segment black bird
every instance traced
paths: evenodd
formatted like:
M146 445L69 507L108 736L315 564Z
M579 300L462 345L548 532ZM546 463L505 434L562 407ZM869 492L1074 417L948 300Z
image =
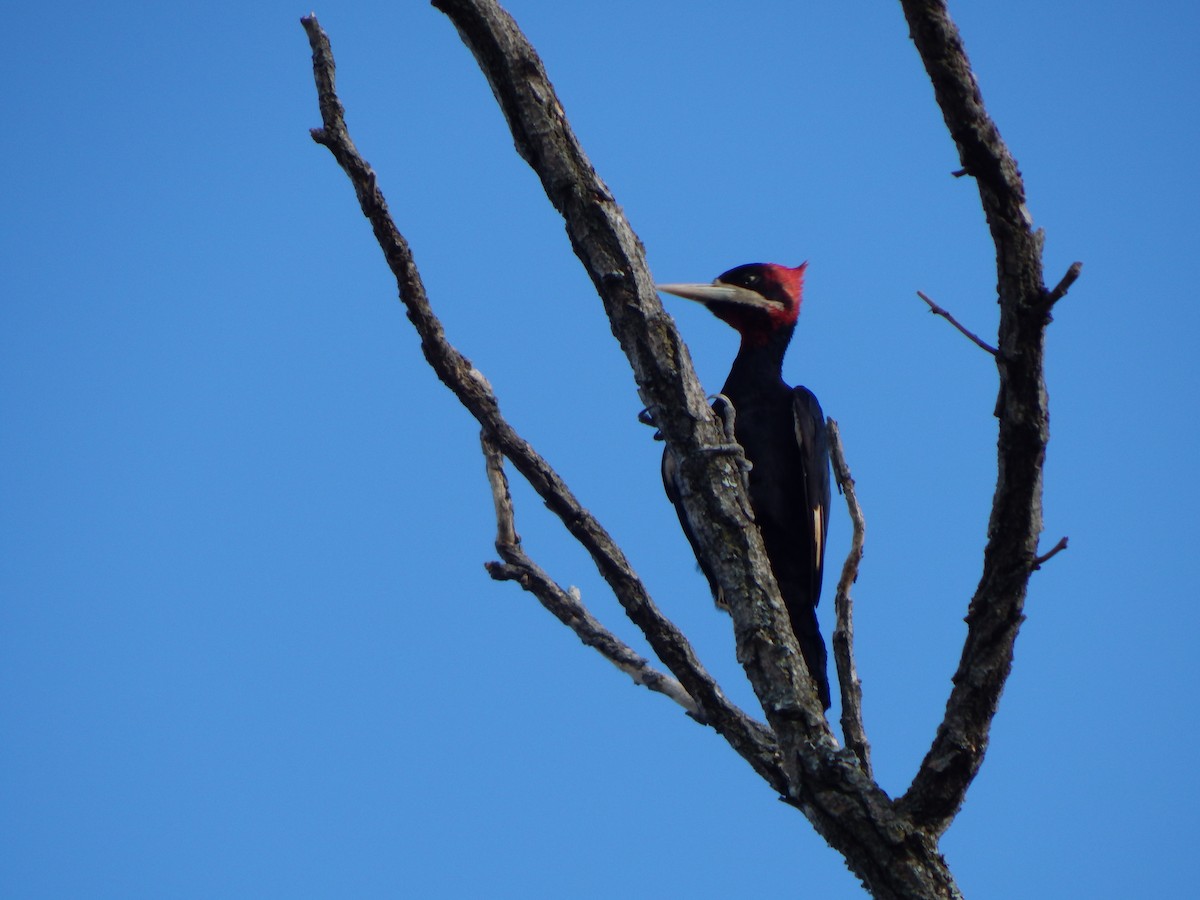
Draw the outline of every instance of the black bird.
M799 315L806 263L795 268L759 263L734 267L709 284L658 284L657 290L701 303L741 334L741 344L729 375L713 407L721 412L722 396L732 405L735 436L750 463L749 499L793 629L825 710L830 704L826 649L815 613L821 589L830 496L828 444L824 415L816 398L806 387L790 387L782 380L782 363ZM663 483L708 580L718 606L725 607L721 593L697 546L676 486L675 462L669 451L663 457Z

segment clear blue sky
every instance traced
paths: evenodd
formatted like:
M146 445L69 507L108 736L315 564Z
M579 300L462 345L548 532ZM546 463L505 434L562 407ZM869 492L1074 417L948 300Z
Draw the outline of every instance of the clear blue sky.
M516 587L487 580L494 526L474 424L427 369L348 181L307 130L319 122L300 6L219 2L204 4L19 4L7 12L0 370L0 893L12 897L734 897L756 890L828 898L862 896L840 859L717 738L601 661ZM513 3L509 6L541 52L576 129L643 240L658 279L703 280L744 261L810 262L805 308L785 374L813 389L840 424L868 518L868 552L855 596L867 722L883 786L905 789L941 715L978 572L994 475L994 369L986 356L924 310L914 291L925 290L982 335L995 334L994 262L973 182L948 176L958 163L896 3ZM1076 258L1086 267L1048 334L1052 437L1046 473L1046 547L1068 534L1072 546L1032 579L1026 622L986 763L943 849L970 898L1182 896L1194 888L1199 558L1191 544L1197 495L1196 228L1200 12L1194 4L958 2L955 11L991 111L1023 169L1052 284ZM658 481L659 446L639 423L633 381L557 219L512 143L484 80L447 20L423 3L334 3L315 9L333 40L349 123L412 245L448 334L494 383L507 413L622 542L655 595L736 699L754 708L733 654L729 619L714 611ZM518 524L530 553L636 644L592 567L526 488L517 489ZM718 388L735 349L735 335L700 308L669 299L707 386ZM842 559L850 528L836 509L830 555Z

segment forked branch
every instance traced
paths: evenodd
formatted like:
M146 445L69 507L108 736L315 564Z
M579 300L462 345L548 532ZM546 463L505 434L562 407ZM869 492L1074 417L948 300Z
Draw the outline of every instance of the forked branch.
M680 705L694 718L703 722L704 713L677 680L659 671L599 622L586 608L577 589L564 589L525 554L516 527L511 494L503 466L503 454L497 444L484 429L480 435L497 521L496 549L503 561L485 564L493 579L514 581L536 596L545 608L576 634L584 644L595 649L638 684L665 695ZM770 740L764 729L763 740Z
M713 418L683 342L657 296L641 244L609 190L584 153L538 55L514 21L494 0L434 0L434 6L449 16L486 77L509 126L517 150L538 176L550 201L562 216L573 249L591 278L609 318L612 330L629 360L643 401L679 464L681 494L688 518L733 614L738 653L789 766L799 747L816 745L832 755L837 749L812 683L806 674L759 532L745 511L750 508L733 459L710 451L725 441L718 424Z
M799 808L877 897L959 897L959 892L936 846L982 762L998 700L1009 671L1030 572L1062 548L1037 556L1041 517L1041 474L1048 429L1042 366L1044 331L1052 308L1080 274L1077 263L1051 292L1041 278L1042 233L1033 229L1019 172L986 112L956 30L941 0L900 0L965 172L976 180L997 253L1000 311L999 340L995 349L957 326L996 358L1000 379L999 471L980 583L967 614L968 634L943 723L907 794L894 804L871 778L851 644L849 592L861 554L863 529L848 471L840 476L857 534L839 584L839 628L833 639L843 688L843 729L853 753L836 747L798 652L735 464L726 454L709 452L725 439L712 417L682 342L655 295L641 245L573 134L540 60L511 18L492 0L433 0L452 20L481 66L513 133L517 149L539 176L550 200L563 216L573 248L591 277L634 372L640 393L679 464L682 496L700 545L733 609L738 652L773 731L768 731L728 701L702 667L682 634L658 611L618 547L541 457L504 421L488 381L444 338L406 243L391 219L374 173L353 147L335 91L329 42L313 17L306 17L324 126L312 132L346 170L387 260L431 366L481 424L497 508L498 550L504 561L490 567L494 577L517 580L542 599L585 640L643 683L650 684L717 729L786 800ZM499 454L510 460L586 550L674 679L656 670L588 618L578 597L564 590L525 556L516 533Z
M438 375L589 554L634 623L640 628L657 656L678 679L703 716L777 791L786 792L786 782L774 742L763 727L730 702L705 670L685 637L658 609L617 544L577 499L550 465L511 426L500 413L498 401L487 379L446 339L442 325L433 312L407 242L396 227L373 171L356 149L346 127L343 108L335 89L335 66L329 40L313 15L301 19L309 38L323 127L312 132L313 140L327 147L352 181L362 211L369 221L396 281L400 298L420 337L425 358Z
M1019 169L986 109L958 32L942 0L901 0L913 41L923 61L964 170L975 179L996 251L1000 316L996 357L1000 381L999 399L998 476L989 524L982 576L967 613L968 632L942 724L907 793L897 803L918 827L939 836L954 818L986 752L992 721L1009 673L1042 523L1042 470L1048 435L1048 403L1043 378L1044 339L1051 300L1065 292L1078 273L1077 266L1053 293L1044 286L1042 262L1043 234L1034 228Z

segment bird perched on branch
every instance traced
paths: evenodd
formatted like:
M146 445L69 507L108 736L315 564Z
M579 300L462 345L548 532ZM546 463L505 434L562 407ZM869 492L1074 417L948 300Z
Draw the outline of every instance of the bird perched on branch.
M825 420L817 399L806 387L789 387L782 378L781 366L799 316L806 263L794 268L758 263L735 267L708 284L658 284L657 290L701 303L741 334L740 348L714 408L720 413L725 402L733 406L733 433L751 466L748 479L749 499L794 632L824 708L830 705L826 649L815 614L821 589L830 496L828 447ZM683 507L676 479L676 462L668 449L663 456L663 482L719 606L726 608L713 572L698 547Z

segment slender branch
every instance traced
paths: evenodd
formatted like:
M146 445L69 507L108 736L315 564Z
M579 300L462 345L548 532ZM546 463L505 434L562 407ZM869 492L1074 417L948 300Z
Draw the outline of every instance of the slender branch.
M1064 550L1068 549L1068 537L1064 536L1046 553L1035 558L1033 562L1033 570L1040 569L1042 565Z
M830 417L827 422L832 468L837 483L845 498L853 527L852 542L837 585L835 598L836 624L832 639L841 692L841 726L846 743L858 759L868 777L873 777L870 759L870 747L863 724L861 681L858 674L854 654L853 603L850 593L851 586L857 581L859 566L863 557L865 538L865 519L856 495L855 484L846 460L837 422Z
M917 291L917 295L930 307L931 313L943 317L961 333L977 345L992 355L996 356L997 350L967 329L950 313L934 301L922 291Z
M787 781L774 745L765 739L761 726L730 702L705 670L684 635L658 610L617 544L586 509L582 507L555 471L501 416L498 401L485 377L446 339L441 324L433 312L407 242L395 226L373 171L356 149L345 125L343 107L335 92L335 66L329 40L314 16L301 18L312 46L314 73L324 125L311 133L315 141L327 147L352 181L362 209L396 279L400 297L422 341L422 351L435 372L494 439L504 453L591 556L633 622L642 630L655 654L678 679L703 712L703 717L778 791L787 792Z
M492 562L485 566L495 580L512 580L537 597L544 607L575 633L584 644L595 649L638 684L660 693L675 701L692 717L703 722L703 711L677 680L659 671L599 622L584 605L576 588L564 590L525 554L516 530L512 499L503 465L503 456L497 442L483 429L480 436L497 519L496 548L504 562ZM773 738L762 727L761 734L765 743L773 742Z
M1009 673L1042 523L1042 469L1048 435L1048 403L1043 377L1044 337L1050 314L1042 268L1043 232L1034 229L1018 167L987 113L960 36L942 0L901 0L914 44L921 57L964 169L974 178L996 250L1000 317L995 357L1000 378L999 400L998 477L989 521L982 576L967 611L967 635L942 724L908 791L896 804L912 823L927 833L940 835L954 818L986 752L992 722Z

